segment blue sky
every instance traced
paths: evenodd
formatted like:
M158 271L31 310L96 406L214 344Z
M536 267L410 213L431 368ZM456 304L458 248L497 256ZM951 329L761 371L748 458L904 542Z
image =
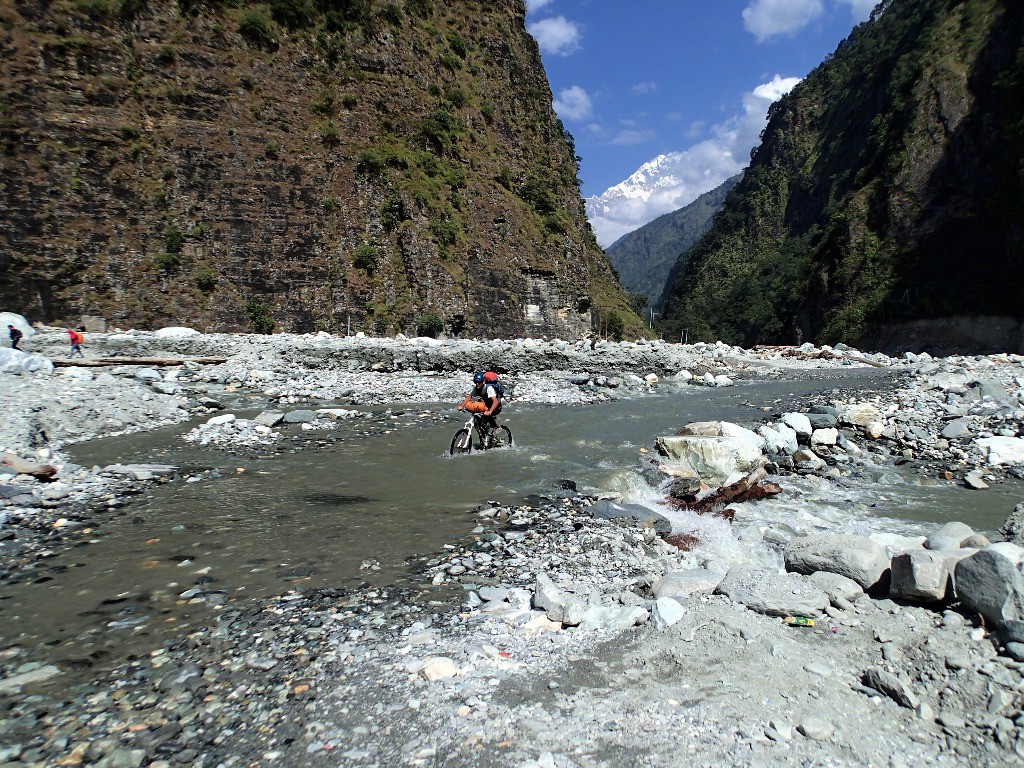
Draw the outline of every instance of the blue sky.
M764 123L766 107L822 61L858 23L867 19L875 0L528 0L527 28L538 42L553 93L555 110L575 139L577 153L582 159L580 175L591 221L602 245L662 214L683 206L745 166ZM627 185L615 188L639 170L643 171Z

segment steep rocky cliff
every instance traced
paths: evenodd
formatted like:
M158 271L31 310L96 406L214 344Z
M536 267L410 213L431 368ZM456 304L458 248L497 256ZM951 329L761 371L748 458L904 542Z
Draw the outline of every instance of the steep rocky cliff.
M418 331L577 336L616 312L631 330L640 327L585 221L572 142L551 110L551 95L535 43L524 30L524 0L273 0L268 4L149 0L0 0L0 223L0 307L46 322L74 322L81 314L101 315L122 326L185 323L210 329Z
M665 290L671 327L690 327L692 338L720 338L742 343L862 340L884 326L890 335L905 322L970 315L1024 319L1024 4L1016 0L892 0L876 9L872 20L858 27L833 55L770 110L768 126L742 182L732 191L719 217Z

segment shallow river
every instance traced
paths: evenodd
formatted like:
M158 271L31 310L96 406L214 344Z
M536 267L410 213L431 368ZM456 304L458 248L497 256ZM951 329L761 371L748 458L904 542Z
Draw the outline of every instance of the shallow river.
M0 647L14 644L46 650L38 656L80 667L112 663L158 646L166 636L206 625L221 604L298 589L405 583L410 573L408 559L436 551L468 534L476 523L473 509L485 500L514 504L529 494L555 493L557 479L574 479L581 491L619 490L638 500L654 494L632 470L659 433L672 433L688 421L721 419L745 423L793 408L814 391L870 387L882 374L850 371L840 379L755 383L720 389L690 387L681 395L649 397L575 408L511 404L501 419L514 431L516 447L449 459L445 448L461 420L435 421L452 406L411 404L396 424L408 422L414 413L434 413L422 423L395 427L390 433L364 436L366 421L340 422L336 431L307 433L293 443L297 450L254 459L235 456L230 451L197 447L180 440L188 425L76 446L72 457L84 465L149 461L218 468L222 476L189 483L179 479L141 494L97 528L93 539L49 560L44 580L0 589ZM998 487L980 494L945 485L924 486L910 482L862 492L849 486L834 498L814 502L843 509L856 507L862 520L878 516L908 521L962 520L981 530L994 531L1019 499L1019 487ZM328 433L339 441L317 446Z

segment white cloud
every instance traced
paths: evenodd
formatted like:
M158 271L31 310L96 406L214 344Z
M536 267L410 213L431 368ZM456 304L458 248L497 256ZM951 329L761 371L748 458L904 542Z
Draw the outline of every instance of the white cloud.
M742 13L745 28L757 38L758 42L780 35L791 35L807 26L824 12L823 0L752 0ZM853 3L859 0L848 0Z
M653 138L654 132L650 130L627 129L619 132L611 141L611 144L616 145L629 146L641 144Z
M550 4L551 0L526 0L527 10L528 13L533 13L538 11Z
M686 138L695 138L703 133L707 123L704 121L693 121L684 134Z
M536 40L542 52L560 55L569 55L580 48L581 33L577 25L562 16L543 19L527 26L528 31Z
M637 93L642 95L652 93L657 90L657 83L651 81L647 81L636 84L632 86L632 90Z
M852 16L855 22L858 23L868 20L871 12L877 4L878 0L839 0L839 2L850 6Z
M586 201L588 217L600 244L606 247L623 235L664 214L683 207L705 192L713 189L748 165L750 149L758 143L760 134L765 125L768 106L797 85L799 78L786 78L776 75L771 82L762 84L743 96L743 112L709 129L712 137L683 150L660 155L644 165L625 181Z
M581 121L589 119L592 115L592 100L582 87L575 85L560 91L558 96L553 102L554 109L560 118Z

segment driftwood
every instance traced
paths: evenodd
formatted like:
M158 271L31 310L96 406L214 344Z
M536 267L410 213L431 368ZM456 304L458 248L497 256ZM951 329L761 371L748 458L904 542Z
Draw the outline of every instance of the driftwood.
M823 350L812 352L805 352L798 347L778 345L755 345L754 350L776 352L787 357L798 357L804 359L845 359L879 368L889 367L883 363L866 358L860 355L837 353L833 351Z
M5 466L10 468L19 474L23 474L32 476L40 480L47 481L52 479L58 472L57 468L51 465L39 463L35 461L24 459L13 453L6 452L0 455L0 466Z
M717 508L731 504L760 499L781 493L783 489L778 484L764 481L767 476L767 472L764 467L760 467L736 482L719 488L700 499L693 498L689 499L668 496L668 502L679 508L695 512L699 514L714 514L731 521L736 513L729 508L719 512Z
M51 361L55 367L102 367L118 365L134 365L158 367L165 366L179 366L189 362L200 364L220 364L226 362L228 358L224 357L205 357L178 359L163 358L117 357L107 358L71 359L59 359Z

